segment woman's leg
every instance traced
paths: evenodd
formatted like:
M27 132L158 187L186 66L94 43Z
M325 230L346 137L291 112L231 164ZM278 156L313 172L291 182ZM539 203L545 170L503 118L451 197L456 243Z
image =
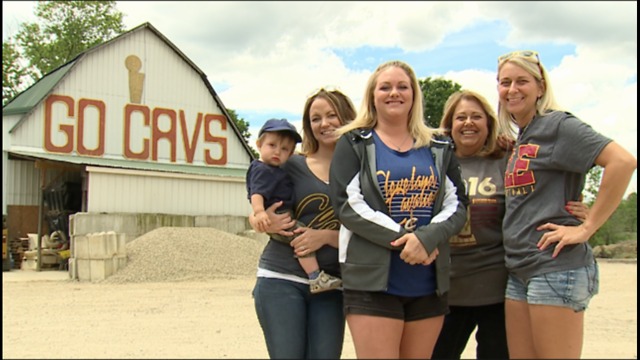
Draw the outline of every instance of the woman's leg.
M302 359L306 357L307 331L307 307L306 298L310 295L308 286L285 280L258 277L253 291L253 295L257 317L262 328L270 358L289 359Z
M509 355L513 359L533 359L537 357L535 351L529 309L529 305L524 301L519 301L508 299L505 302L505 307L506 329Z
M520 300L522 296L522 282L510 276L507 285L506 315L507 333L509 352L512 358L578 358L581 354L583 342L584 311L591 299L599 290L599 275L597 263L593 263L589 265L568 270L547 273L531 277L526 283L526 302Z
M599 276L597 264L593 264L573 269L547 273L532 277L528 282L527 298L532 335L537 357L544 358L580 358L583 342L584 312L593 296L598 293L599 285Z
M405 359L422 359L431 357L434 347L440 333L444 319L444 315L404 323L404 328L402 332L402 338L400 346L400 358Z
M572 308L546 305L529 305L529 311L536 354L538 358L569 359L576 359L580 358L583 344L583 328L584 312L575 312Z
M378 316L355 314L348 314L346 318L351 334L356 352L357 358L371 359L375 358L390 359L397 359L401 357L399 352L404 325L404 320Z
M312 359L340 359L344 342L345 320L343 312L343 300L342 291L335 290L314 294L309 296L309 303L307 316L308 330L307 358Z

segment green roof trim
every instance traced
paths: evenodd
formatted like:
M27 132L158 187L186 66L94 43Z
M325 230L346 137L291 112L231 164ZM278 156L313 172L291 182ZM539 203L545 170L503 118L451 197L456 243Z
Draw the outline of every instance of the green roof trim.
M156 171L197 175L226 177L239 178L245 179L247 170L246 168L237 169L214 166L197 166L177 164L160 163L141 161L99 158L95 157L74 156L46 153L19 151L14 151L10 150L9 153L20 157L26 157L30 159L41 159L82 165L97 166L138 170Z
M3 116L8 115L25 114L29 112L45 98L76 63L78 58L59 68L43 77L29 88L18 95L13 100L3 107Z

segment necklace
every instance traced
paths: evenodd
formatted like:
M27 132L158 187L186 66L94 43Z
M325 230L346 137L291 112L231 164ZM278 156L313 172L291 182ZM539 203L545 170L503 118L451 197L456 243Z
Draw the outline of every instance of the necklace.
M406 137L404 139L399 145L393 142L389 139L388 140L395 148L396 151L401 151L401 149L404 144L409 139L411 134L409 132Z

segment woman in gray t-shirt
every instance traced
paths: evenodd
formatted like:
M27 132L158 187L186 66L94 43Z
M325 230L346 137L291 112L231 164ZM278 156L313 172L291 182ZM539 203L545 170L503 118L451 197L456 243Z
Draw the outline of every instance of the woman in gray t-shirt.
M289 236L295 235L285 230L292 227L297 220L306 225L295 230L296 238L288 244L272 240L268 242L259 260L256 285L253 290L256 313L262 329L270 358L313 359L323 358L340 359L344 340L345 321L342 308L342 290L332 290L314 294L310 292L309 280L295 256L304 256L315 251L320 268L338 278L341 270L338 261L338 231L340 225L329 199L329 167L337 140L334 130L355 118L355 110L349 98L337 90L321 89L308 97L304 108L302 154L294 154L283 167L293 182L294 194L294 220L287 214L276 214L273 205L266 209L272 224L266 232ZM257 230L254 217L249 216L252 227Z
M508 273L505 265L502 227L505 211L505 199L504 176L510 149L515 139L500 129L495 112L483 96L471 90L461 90L452 94L445 104L440 126L454 140L456 157L460 164L469 199L466 224L459 234L450 238L451 256L449 303L450 312L446 317L431 359L460 359L472 333L476 329L476 359L509 359L506 335L504 307L506 286ZM569 201L566 206L574 216L584 221L588 208L581 202ZM499 140L499 133L507 136Z
M499 57L498 66L499 119L504 128L517 124L519 133L505 173L506 212L503 224L506 266L509 272L505 302L508 346L511 358L579 358L582 350L584 312L590 300L598 291L598 269L588 240L605 222L618 206L636 167L636 159L617 143L593 130L590 126L569 113L560 111L551 90L549 75L541 63L537 51L516 51ZM578 200L584 186L586 174L594 164L605 168L597 197L585 221L581 223L565 209L566 201Z

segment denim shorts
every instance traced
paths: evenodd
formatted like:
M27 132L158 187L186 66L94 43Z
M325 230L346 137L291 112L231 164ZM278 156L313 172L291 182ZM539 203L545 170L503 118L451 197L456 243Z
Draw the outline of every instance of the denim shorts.
M576 312L580 312L586 309L591 298L599 292L599 270L596 262L590 265L574 269L554 272L533 276L526 282L511 274L509 275L506 292L506 298L518 301L525 301L530 304L558 306L571 308Z
M403 320L407 322L445 315L449 313L448 298L446 294L442 296L431 295L416 297L406 297L394 295L383 292L360 291L344 289L343 293L344 311L345 315L352 314L368 315L392 318Z

